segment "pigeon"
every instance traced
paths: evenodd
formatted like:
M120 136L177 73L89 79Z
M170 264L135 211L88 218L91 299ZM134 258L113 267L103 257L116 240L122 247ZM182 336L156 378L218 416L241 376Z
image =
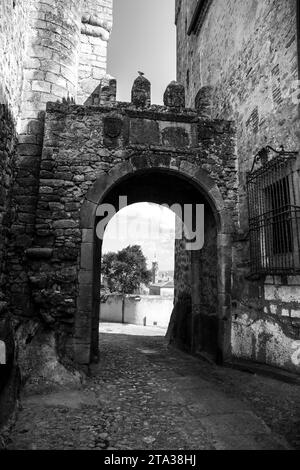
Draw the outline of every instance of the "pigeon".
M139 71L138 72L140 76L144 76L145 74L143 72Z

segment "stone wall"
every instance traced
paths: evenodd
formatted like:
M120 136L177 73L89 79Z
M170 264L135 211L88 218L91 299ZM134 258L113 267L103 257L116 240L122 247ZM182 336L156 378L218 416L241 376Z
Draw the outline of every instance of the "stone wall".
M79 61L79 77L78 104L84 104L88 100L98 86L101 79L106 75L107 57L107 44L112 27L112 0L84 0L82 8L81 29L81 41Z
M12 204L12 188L14 180L14 166L16 158L17 137L16 132L16 123L19 117L23 83L23 71L28 25L28 2L21 0L16 3L10 0L3 0L0 5L0 48L1 52L0 59L0 340L4 342L6 353L5 364L1 365L0 390L0 426L7 420L13 408L18 388L18 372L15 362L15 340L11 315L8 308L9 304L8 273L7 256L11 224L14 214Z
M8 106L4 104L0 104L0 301L9 301L5 294L7 283L7 272L6 268L7 254L7 247L10 231L12 215L11 198L14 168L14 163L16 155L16 142L15 123L12 115L8 108Z
M6 351L5 365L1 365L0 378L0 427L8 418L13 408L18 388L18 373L15 362L15 339L12 318L9 312L8 280L7 252L10 235L11 220L13 215L12 209L11 198L14 168L14 163L16 155L16 142L15 121L7 105L5 104L0 104L0 340L4 342Z
M0 59L0 271L1 275L0 282L0 288L5 284L4 275L4 255L6 248L6 244L10 226L11 212L11 193L12 187L14 162L16 155L16 143L17 145L15 125L19 115L23 83L23 71L26 40L28 5L26 1L21 1L14 6L12 0L4 0L0 6L0 48L2 52Z
M29 2L26 0L20 0L15 3L11 0L2 0L0 6L0 50L2 51L0 59L0 104L4 103L8 105L14 119L17 119L20 109L24 73L23 73L28 27Z
M166 297L149 295L147 296L141 295L143 296L126 296L125 302L124 319L125 324L128 324L151 327L158 327L164 329L168 327L173 307L173 296ZM109 295L106 300L101 302L100 309L100 322L118 323L122 323L122 295Z
M36 312L47 326L55 331L61 356L74 357L74 339L89 342L90 317L92 312L94 287L91 283L94 259L93 230L96 221L90 214L91 208L97 205L95 192L102 187L101 179L109 178L109 172L113 173L115 179L133 171L133 164L137 170L148 170L151 165L157 169L166 167L166 179L170 169L195 172L212 193L210 197L223 197L225 202L224 217L227 212L231 214L229 225L217 229L231 231L237 219L235 209L237 202L237 186L235 164L235 139L234 128L230 122L200 120L195 111L182 109L172 110L166 107L151 106L142 110L130 104L117 104L109 107L83 106L63 104L48 104L47 111L35 232L35 248L27 251L30 268L30 280ZM170 191L166 192L166 183L161 190L153 184L147 193L149 198L160 198L160 203L168 203ZM138 183L136 187L128 186L127 191L132 193L132 198L138 198ZM181 194L173 195L173 203L178 201L178 197L188 197L182 188ZM219 190L213 188L213 181L218 181ZM225 182L223 169L228 166ZM215 253L217 249L217 240L215 240Z
M17 125L18 141L18 152L15 159L15 179L12 204L15 210L10 231L11 241L7 254L9 265L9 280L13 310L15 314L24 317L31 316L33 312L28 281L26 274L26 258L23 251L32 245L39 181L40 161L43 143L45 110L47 101L73 100L77 99L79 60L81 38L87 34L95 47L94 41L101 41L105 35L105 47L112 24L112 2L105 0L98 2L67 0L19 0L15 2L11 0L5 0L1 2L0 45L5 54L1 54L0 83L0 94L1 102L6 103ZM102 76L106 67L106 53L100 54L95 49L89 59L93 71L100 67ZM6 155L2 162L6 172L3 176L6 193L11 173L10 157ZM81 93L90 94L85 89L85 83L80 84ZM94 78L99 85L99 77L95 75Z
M24 65L24 79L23 90L18 128L18 157L16 161L16 181L14 185L13 204L16 210L16 214L12 227L12 237L9 254L12 307L15 314L26 318L33 315L34 311L30 296L30 289L26 272L26 259L24 252L32 244L39 182L40 161L43 143L44 125L44 117L47 102L65 99L72 99L76 97L78 80L78 60L80 36L80 14L81 2L73 0L53 0L49 1L37 0L31 0L29 14L28 37Z
M199 32L188 36L185 30L186 16L188 25L194 11L192 3L187 0L182 0L180 12L177 19L178 37L178 80L186 85L187 106L194 106L197 94L202 87L209 86L213 87L212 99L213 117L234 120L237 124L237 133L240 180L240 196L244 198L245 173L251 169L254 154L262 147L270 143L277 148L283 143L287 149L297 150L299 136L298 113L298 103L293 100L293 92L298 75L296 29L296 0L289 0L283 3L279 0L248 1L244 0L213 0ZM248 222L244 216L241 209L240 220L242 228Z
M298 366L293 359L295 351L292 346L299 338L299 322L300 286L298 277L268 279L257 282L248 280L249 266L248 214L246 192L246 177L252 166L254 155L266 144L278 149L282 144L288 150L299 150L299 125L298 102L296 96L298 72L297 34L296 23L296 0L262 0L213 0L203 2L204 9L190 31L191 21L197 3L186 0L177 0L176 7L178 62L178 80L186 85L186 98L188 105L203 109L213 117L233 119L237 126L237 141L239 188L239 234L234 243L233 300L233 351L236 356L289 368L295 370ZM281 359L275 349L278 343L287 345ZM242 344L249 344L244 350Z
M1 0L0 5L0 139L0 313L1 318L0 333L9 346L8 353L10 367L15 360L15 353L13 345L17 344L17 354L23 380L30 376L33 368L39 369L39 365L33 360L36 353L34 346L48 357L52 365L57 361L54 348L51 353L51 346L56 340L50 335L45 335L43 319L37 315L31 296L31 290L27 270L27 257L25 251L33 242L39 181L40 163L43 143L45 110L47 101L75 100L77 96L82 10L82 0ZM106 15L106 2L98 13L98 17ZM11 324L9 311L13 313L14 329ZM39 344L42 337L49 347ZM101 59L101 67L105 69L105 62ZM54 367L52 371L53 378L56 372ZM7 392L13 397L13 392Z

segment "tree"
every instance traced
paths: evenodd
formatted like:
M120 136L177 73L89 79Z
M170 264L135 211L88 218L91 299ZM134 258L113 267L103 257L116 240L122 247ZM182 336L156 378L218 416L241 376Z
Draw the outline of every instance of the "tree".
M142 283L148 285L151 281L151 271L147 269L146 259L140 246L134 245L135 246L130 246L116 253L111 252L104 255L102 261L102 273L107 283L108 288L111 293L119 293L123 295L122 314L122 321L124 324L125 306L125 298L126 294L134 294L140 287Z
M147 269L146 259L140 246L134 245L135 246L130 246L116 253L108 253L103 256L102 265L102 273L107 282L108 287L111 293L116 292L123 294L134 294L139 289L141 284L143 283L147 285L151 282L151 271Z

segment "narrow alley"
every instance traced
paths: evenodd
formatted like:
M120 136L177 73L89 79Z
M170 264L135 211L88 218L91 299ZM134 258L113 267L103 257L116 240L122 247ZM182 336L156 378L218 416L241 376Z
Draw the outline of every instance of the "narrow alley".
M8 440L7 449L53 450L58 449L123 450L257 450L278 450L300 448L300 400L299 385L285 383L277 380L212 365L167 346L164 336L157 336L159 329L145 329L134 326L104 324L102 328L100 342L101 362L91 367L91 373L79 390L54 389L42 394L24 395L16 424ZM153 336L137 336L145 333Z

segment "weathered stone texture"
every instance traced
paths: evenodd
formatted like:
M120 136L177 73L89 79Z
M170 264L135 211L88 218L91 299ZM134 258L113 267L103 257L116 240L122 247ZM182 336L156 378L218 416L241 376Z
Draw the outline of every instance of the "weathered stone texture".
M107 74L101 78L100 83L94 90L85 102L87 106L93 105L100 106L98 105L108 106L109 104L113 104L116 100L117 88L117 84L116 80L112 77Z
M151 106L151 83L141 75L134 83L131 103L116 103L116 81L106 74L107 43L112 27L112 0L18 0L15 4L9 0L3 0L0 6L0 84L0 337L7 345L9 364L7 376L0 388L9 382L13 389L17 377L15 343L16 338L22 380L27 380L34 368L39 380L78 382L80 376L67 373L57 359L70 366L69 358L85 365L98 355L98 306L95 302L98 293L93 275L99 280L99 265L95 274L94 259L100 259L101 250L94 239L96 211L101 198L116 197L115 183L155 172L155 179L145 183L145 188L134 178L134 188L123 186L135 201L147 197L160 204L163 197L179 197L182 205L187 199L206 203L205 244L201 254L188 252L184 241L176 242L175 301L170 338L189 351L209 354L214 360L230 356L230 346L235 356L274 364L299 372L300 280L296 277L249 280L249 245L245 181L256 151L267 144L297 150L299 138L298 106L291 91L298 70L296 40L296 2L292 0L208 0L201 3L207 6L193 32L187 35L198 0L176 0L176 18L178 29L178 81L169 85L164 96L164 106ZM230 328L231 343L224 347L220 342ZM39 362L33 357L40 347L43 352ZM158 184L162 171L165 179Z
M0 340L4 342L6 351L6 364L1 366L0 391L0 426L7 420L13 408L18 388L18 375L15 360L15 339L11 316L9 310L9 299L7 256L11 225L13 215L11 202L17 141L16 132L16 121L19 115L23 80L23 62L25 54L28 2L20 0L14 9L12 1L4 0L0 3L0 48L1 52L0 59Z
M13 2L5 0L0 5L0 47L1 51L0 64L0 101L1 105L0 116L0 169L1 173L0 180L0 258L1 278L3 278L5 272L3 265L3 261L7 238L11 224L11 215L10 211L13 168L14 160L16 156L16 134L15 125L20 112L22 91L23 87L23 73L28 25L28 18L29 6L28 2L21 1L13 7ZM0 282L4 285L3 279Z
M23 82L23 70L24 64L26 43L28 30L28 24L29 2L26 0L20 0L13 6L12 0L2 0L0 4L0 48L1 52L0 59L0 104L4 103L8 105L14 118L17 118L20 110L21 97Z
M139 108L144 108L150 106L151 102L151 84L148 79L145 78L141 72L140 76L134 81L131 93L131 101L134 105L135 106Z
M294 370L298 367L292 359L294 353L291 346L299 337L299 320L296 315L299 310L300 288L299 280L292 278L273 281L277 287L271 292L268 279L265 287L263 278L260 282L248 281L249 265L248 216L246 192L246 176L252 165L254 156L263 146L270 145L279 148L282 144L286 149L298 151L299 145L299 125L298 102L295 98L298 79L296 1L264 0L260 1L218 0L202 2L210 8L203 11L194 30L188 31L198 1L176 0L176 18L178 34L178 80L185 84L187 104L195 107L202 116L216 118L233 119L237 126L237 143L239 182L239 234L234 245L233 260L233 351L237 356L283 366ZM287 346L280 360L275 345L280 341ZM291 284L295 286L296 298L288 295ZM260 322L264 324L264 328L255 326ZM249 340L249 347L242 348Z
M237 124L237 138L238 146L241 196L244 200L245 173L250 170L255 152L268 143L276 147L284 144L287 149L297 149L299 134L298 107L292 98L293 82L298 79L296 31L296 1L290 0L283 3L279 0L247 1L233 0L213 1L206 15L201 30L196 34L187 35L186 24L189 25L196 4L187 0L182 0L179 14L177 19L178 37L178 80L186 86L187 105L194 107L197 93L204 87L212 87L212 117L235 120ZM241 221L242 226L246 223L243 214L244 204L242 200ZM187 74L190 80L187 84Z
M77 102L80 104L90 104L88 101L98 86L100 81L106 75L107 55L107 44L112 27L112 0L83 0L81 20L81 41L79 57L79 79L78 98ZM95 105L100 103L91 103Z
M175 108L184 108L185 106L185 89L183 85L178 83L174 81L172 81L168 86L164 94L164 105L168 107Z
M6 270L6 258L7 244L10 232L12 215L11 210L11 196L13 180L14 162L16 155L16 139L15 124L12 116L6 105L2 104L0 106L0 301L3 300L1 296L1 291L4 292L7 281Z
M79 13L80 2L56 0L49 2L43 2L39 0L33 0L30 4L30 19L24 73L24 86L21 111L21 120L19 127L20 155L27 157L39 157L41 150L43 135L43 120L47 101L53 101L76 97L77 89L77 70L80 29Z
M93 26L97 29L99 25L94 23L95 18L104 22L102 26L110 32L112 19L112 2L104 0L98 3L79 0L2 0L0 5L0 183L0 337L8 344L18 342L18 358L26 356L27 341L28 337L43 334L43 328L51 323L52 319L48 313L37 317L34 302L43 303L43 291L37 299L33 299L31 293L31 285L35 285L36 279L27 277L28 259L47 259L46 252L28 250L32 244L34 233L40 169L40 163L44 133L44 120L47 101L75 101L78 87L78 69L81 33L89 34L84 25L82 8L91 13ZM95 56L91 57L94 69L100 68L102 72L106 67L106 55L99 52L91 34L91 39ZM102 86L103 91L101 100L106 102L115 99L116 85L112 82ZM9 374L15 359L14 350L9 346ZM10 310L14 315L14 329L9 319ZM66 178L67 174L63 172L57 177ZM59 206L55 217L59 218ZM71 250L65 256L72 257ZM98 86L100 77L96 76ZM17 330L17 337L12 330ZM58 352L53 349L53 356ZM33 322L34 328L29 326Z
M28 280L26 276L26 258L23 251L32 244L39 180L40 160L43 142L44 124L44 114L47 102L76 97L78 77L77 69L80 34L80 11L81 3L74 0L63 1L59 0L48 1L32 0L29 4L29 19L27 45L24 66L24 80L18 132L19 143L16 164L16 179L13 195L13 204L16 209L16 216L12 226L12 251L9 257L10 265L11 288L14 293L12 300L15 313L28 315L32 309L30 301ZM19 266L25 266L21 277L18 272Z
M16 142L15 121L6 104L0 104L0 340L4 342L6 350L6 364L1 366L0 391L0 426L8 417L14 405L14 400L16 395L18 378L17 371L15 364L15 347L14 334L11 316L8 309L9 303L8 275L7 256L11 225L12 215L12 209L11 200L14 169L14 164L16 153Z
M95 211L105 179L111 184L134 169L145 169L153 167L170 168L170 158L174 158L174 168L192 172L195 179L203 177L206 185L204 168L212 174L212 181L217 181L232 223L237 222L235 211L237 191L235 163L235 131L231 123L221 121L201 122L195 112L184 109L177 113L171 113L169 108L153 106L141 111L131 104L116 104L112 107L87 107L63 104L49 104L47 110L43 152L41 166L39 195L36 216L36 234L35 245L44 249L39 252L42 258L48 248L54 251L52 258L34 259L30 261L31 270L30 279L35 304L45 322L61 332L66 354L72 355L72 338L86 338L82 348L87 348L89 339L89 322L92 306L91 282L93 266L93 240L83 240L82 228L92 230L95 223ZM184 145L178 142L182 133L186 136ZM217 311L215 294L213 296L213 313ZM216 238L208 236L213 244L216 255ZM230 169L225 176L223 169L226 163ZM200 302L209 303L204 297ZM76 317L77 324L75 332L74 325ZM208 184L209 191L214 189ZM118 165L124 166L123 171Z

